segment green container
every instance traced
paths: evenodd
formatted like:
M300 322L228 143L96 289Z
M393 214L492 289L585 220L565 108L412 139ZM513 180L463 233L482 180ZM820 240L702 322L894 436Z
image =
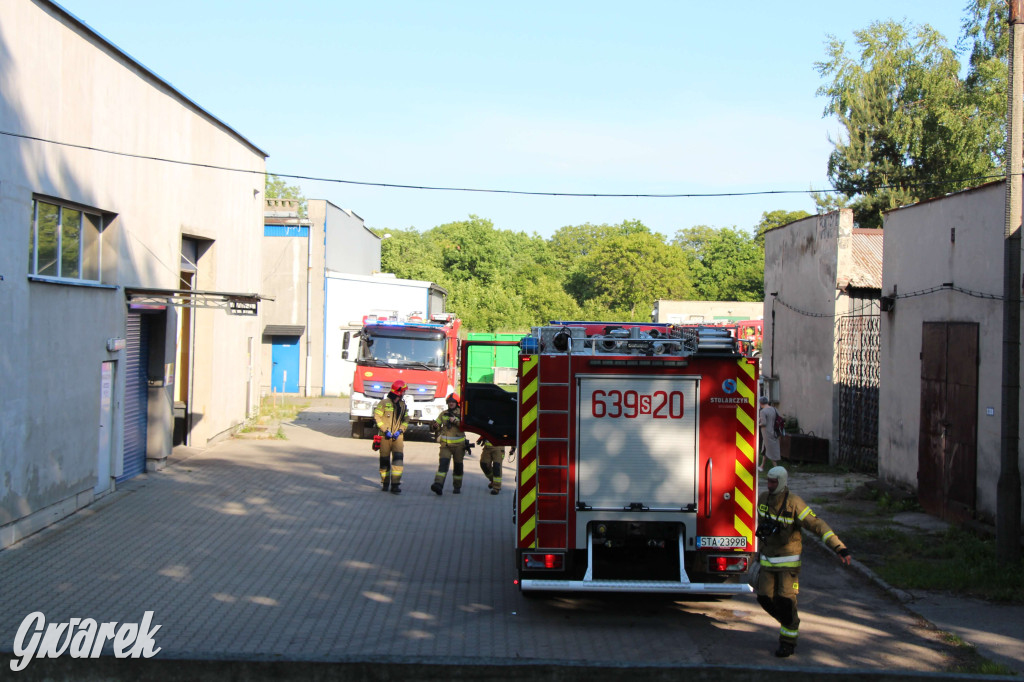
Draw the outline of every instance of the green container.
M479 383L494 382L494 367L501 367L518 368L518 346L472 346L468 348L467 360L468 358L467 379L470 383ZM467 341L519 341L523 335L512 333L476 333L467 333Z

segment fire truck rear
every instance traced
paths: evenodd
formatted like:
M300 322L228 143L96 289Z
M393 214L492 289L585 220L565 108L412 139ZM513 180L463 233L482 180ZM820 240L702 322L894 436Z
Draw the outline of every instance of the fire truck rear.
M508 393L494 385L462 383L464 429L480 433L493 442L517 445L518 468L515 495L515 554L518 585L524 591L587 591L689 593L716 595L747 593L755 556L757 411L757 361L741 352L741 343L726 330L703 327L564 322L537 328L520 342L518 393Z

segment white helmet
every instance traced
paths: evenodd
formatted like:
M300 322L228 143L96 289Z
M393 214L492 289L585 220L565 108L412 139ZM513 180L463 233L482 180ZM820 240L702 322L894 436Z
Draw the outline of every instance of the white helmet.
M778 481L778 485L777 490L780 490L786 487L788 483L788 472L783 466L776 466L768 470L767 474L767 478L773 479Z

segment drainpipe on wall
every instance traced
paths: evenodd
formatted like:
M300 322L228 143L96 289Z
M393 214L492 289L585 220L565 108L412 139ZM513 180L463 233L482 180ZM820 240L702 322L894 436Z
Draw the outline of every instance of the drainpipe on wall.
M305 332L306 342L306 351L304 379L304 397L311 397L310 385L312 352L311 343L311 329L310 325L311 317L312 272L313 268L312 255L313 224L310 220L307 232L307 279Z

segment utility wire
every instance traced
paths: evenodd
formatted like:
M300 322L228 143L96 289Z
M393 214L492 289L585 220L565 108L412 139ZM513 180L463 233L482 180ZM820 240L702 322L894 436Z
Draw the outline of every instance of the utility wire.
M363 181L269 172L227 167L110 150L84 145L62 142L0 130L0 135L111 155L194 167L292 179L383 188L532 196L611 198L702 198L735 197L798 194L825 194L842 192L833 188L814 190L760 190L745 192L673 193L608 193L537 191L421 185ZM933 180L914 183L875 186L868 191L940 185L957 185L1006 178L1005 173L950 180Z
M897 294L887 298L904 299L927 295L941 291L952 291L976 298L991 300L1005 300L1005 296L974 291L948 283L904 294ZM866 310L870 310L878 306L878 301L873 299L854 310L844 313L817 313L804 310L788 303L776 295L774 299L777 303L790 310L805 317L818 318L836 318L862 316Z

